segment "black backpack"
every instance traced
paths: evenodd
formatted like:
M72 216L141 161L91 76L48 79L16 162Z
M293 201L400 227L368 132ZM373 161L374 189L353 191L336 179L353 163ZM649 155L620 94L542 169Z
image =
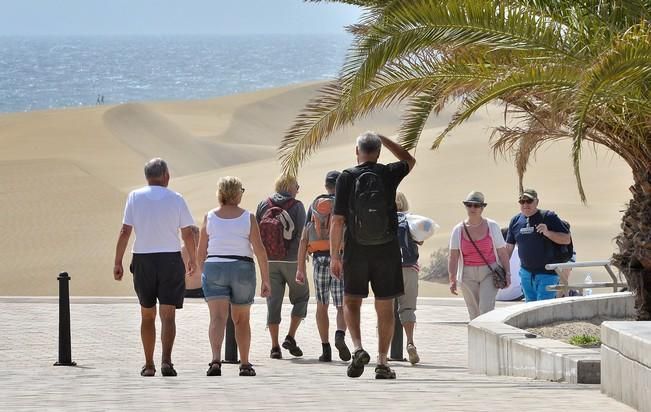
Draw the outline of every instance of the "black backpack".
M569 261L573 256L574 252L573 243L571 239L569 244L565 245L561 245L554 242L547 238L545 238L548 244L550 244L552 249L552 256L553 262L548 263L565 263ZM570 230L570 223L562 219L561 222L569 232ZM543 222L544 224L545 219L548 215L549 211L542 212Z
M418 263L419 255L418 250L418 246L411 236L407 219L405 214L401 212L398 212L398 238L401 250L402 262L403 265L414 265Z
M349 203L349 214L350 218L347 227L355 241L362 245L379 245L388 243L397 235L392 232L391 223L389 215L390 207L389 201L396 201L388 198L388 194L381 174L377 167L358 169L350 172L355 176Z

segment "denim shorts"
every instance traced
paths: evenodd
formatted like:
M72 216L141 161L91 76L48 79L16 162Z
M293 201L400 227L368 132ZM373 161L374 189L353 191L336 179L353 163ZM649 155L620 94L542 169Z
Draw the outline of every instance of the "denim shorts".
M206 301L217 299L229 299L232 304L251 305L254 301L256 285L256 275L254 263L243 261L234 261L232 262L206 262L204 265L204 271L202 275L202 287Z

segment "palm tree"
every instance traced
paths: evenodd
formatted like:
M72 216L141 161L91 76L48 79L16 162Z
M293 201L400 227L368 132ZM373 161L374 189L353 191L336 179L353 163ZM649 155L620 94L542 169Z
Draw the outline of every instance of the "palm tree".
M404 148L410 149L416 146L428 117L452 103L457 110L445 130L433 139L432 149L437 149L449 131L469 118L481 107L492 102L502 103L515 121L495 127L490 143L495 152L512 156L520 178L520 186L530 158L542 145L564 139L572 140L572 155L577 185L582 201L586 200L580 173L581 148L587 143L605 146L627 162L633 173L632 197L622 221L622 231L617 240L619 251L612 258L635 293L639 320L651 320L651 50L651 0L330 0L362 6L365 12L359 23L349 28L355 39L338 79L323 87L316 98L309 102L287 132L279 150L285 172L295 174L299 166L334 131L373 111L399 103L405 104L399 139Z

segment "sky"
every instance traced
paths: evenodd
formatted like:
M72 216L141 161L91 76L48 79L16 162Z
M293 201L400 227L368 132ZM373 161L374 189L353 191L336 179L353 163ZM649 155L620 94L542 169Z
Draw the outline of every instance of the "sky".
M320 33L344 33L343 27L356 22L361 14L361 10L353 6L325 2L317 3L306 3L301 0L0 0L0 36L13 35L105 35L128 34L297 34Z

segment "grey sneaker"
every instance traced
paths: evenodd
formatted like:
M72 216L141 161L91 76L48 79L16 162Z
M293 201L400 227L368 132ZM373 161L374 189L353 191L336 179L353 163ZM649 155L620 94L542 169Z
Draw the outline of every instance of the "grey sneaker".
M417 350L413 343L409 343L406 348L407 350L409 361L412 365L416 364L416 363L420 362L420 358L418 354Z

